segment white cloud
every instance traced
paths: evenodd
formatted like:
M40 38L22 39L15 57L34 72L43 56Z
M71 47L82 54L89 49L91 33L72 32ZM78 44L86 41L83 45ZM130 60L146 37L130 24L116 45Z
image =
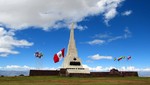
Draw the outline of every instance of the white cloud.
M94 54L96 55L89 56L87 57L93 59L91 60L95 60L106 59L112 59L112 56L102 56L98 54Z
M119 36L113 37L109 39L108 38L108 42L110 42L121 39L126 39L132 36L130 35L132 34L128 28L125 28L124 33L124 34Z
M88 28L87 26L83 26L77 25L76 29L80 29L78 30L82 31Z
M118 40L122 39L126 39L131 37L132 35L132 34L128 27L127 26L124 30L124 33L121 35L116 36L112 36L111 33L100 34L96 34L91 38L98 38L91 41L85 42L86 44L95 45L99 45L107 43Z
M95 40L87 42L87 44L94 45L98 44L99 45L105 43L105 41L104 40L96 39Z
M14 65L8 65L6 66L1 68L1 70L25 70L36 69L34 67L30 67L25 65L24 66Z
M94 61L90 60L85 61L88 63L92 63Z
M127 67L123 66L119 68L117 68L121 71L150 71L150 68L137 68L133 66L125 66Z
M117 37L113 37L109 39L108 38L108 42L111 42L119 39L123 39L125 37L121 36L115 36Z
M89 68L90 71L109 71L113 68L116 68L112 66L108 67L105 67L101 66L91 67L87 65L83 65L84 68Z
M112 19L117 15L117 10L116 9L120 3L121 2L125 0L107 0L109 1L105 0L101 0L101 2L105 2L106 1L105 5L107 5L106 10L104 13L104 19L106 20L104 20L107 26L108 25L109 26L108 22Z
M88 28L89 27L85 26L77 25L77 23L75 23L71 24L70 24L68 28L72 28L72 26L73 25L73 28L77 29L81 31L82 31Z
M0 56L3 56L4 57L10 54L18 54L19 52L13 49L16 47L26 47L31 46L34 44L32 43L31 43L25 40L19 40L14 37L14 35L15 35L13 31L7 31L2 27L0 27Z
M122 15L125 16L130 16L128 15L132 14L132 10L130 10L123 12Z
M92 38L97 38L104 39L112 37L107 33L103 34L94 34L96 35Z
M110 20L116 16L117 14L117 13L116 9L113 9L109 10L109 12L105 13L104 17L105 15L105 22L108 27L109 25L108 23L109 21Z
M125 28L124 33L125 31L124 36L124 38L128 38L132 36L132 35L131 31L127 28Z
M21 71L34 69L47 70L55 70L59 69L59 67L57 68L51 67L53 68L49 67L38 68L25 65L24 66L16 65L6 65L8 66L0 67L0 70L12 70Z
M129 66L115 67L116 66L105 67L101 66L91 67L87 65L83 65L84 68L89 68L90 71L109 71L114 68L119 70L120 71L136 71L140 72L138 71L146 72L150 72L150 67L148 68L137 68L133 66Z
M98 15L101 14L104 16L105 22L107 22L116 16L117 12L117 7L125 0L73 0L75 1L67 0L43 0L12 0L0 0L0 22L3 24L7 25L7 26L17 30L21 29L25 29L25 27L32 26L43 27L44 30L49 30L47 29L55 28L68 27L69 24L73 22L78 22L82 21L85 17Z

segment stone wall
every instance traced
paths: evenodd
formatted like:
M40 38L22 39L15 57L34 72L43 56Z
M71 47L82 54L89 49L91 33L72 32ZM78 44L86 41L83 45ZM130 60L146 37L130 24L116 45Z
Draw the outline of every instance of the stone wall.
M29 76L59 76L59 72L61 71L57 70L30 70Z
M133 76L138 77L138 72L134 71L118 71L117 69L113 69L109 71L111 72L90 72L90 74L75 73L68 74L66 69L62 69L58 70L30 70L29 76L65 76L74 77L72 76L79 77L126 77Z
M126 77L131 76L138 76L138 72L134 71L123 71L121 72L120 72L122 76L126 76L124 77L128 76Z
M109 72L90 72L90 76L93 77L105 77L109 75Z

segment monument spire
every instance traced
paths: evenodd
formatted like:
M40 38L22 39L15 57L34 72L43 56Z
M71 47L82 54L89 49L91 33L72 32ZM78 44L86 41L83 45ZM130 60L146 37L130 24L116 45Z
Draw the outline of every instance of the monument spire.
M78 56L75 42L74 35L74 23L72 23L70 34L70 37L68 47L67 56L71 55L75 55L73 56L76 57Z
M82 63L79 57L78 56L78 55L75 42L74 35L74 24L72 24L72 26L70 30L70 37L69 41L67 54L64 59L64 61L62 65L62 68L67 70L67 72L68 74L73 73L80 73L89 74L90 73L89 69L85 68L83 68Z

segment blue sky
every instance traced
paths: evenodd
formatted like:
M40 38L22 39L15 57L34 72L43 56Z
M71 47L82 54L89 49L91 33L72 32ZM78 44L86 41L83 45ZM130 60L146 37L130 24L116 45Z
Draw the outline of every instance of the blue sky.
M97 0L88 0L90 1L82 0L71 1L65 0L61 2L57 0L53 1L46 0L44 1L40 0L35 3L35 0L32 1L28 0L21 1L17 0L13 0L14 2L7 0L6 1L0 0L0 48L0 69L10 70L21 69L27 69L40 67L44 69L56 69L60 67L63 62L63 58L60 62L56 63L53 62L53 55L65 47L65 55L67 52L67 48L69 40L70 31L69 29L72 22L75 22L75 39L78 52L78 55L81 59L84 66L90 68L90 70L102 71L106 71L113 67L124 70L150 71L150 65L149 61L150 51L150 41L149 37L150 35L149 31L150 23L149 25L150 20L149 3L150 1L146 0L103 0L105 1ZM132 60L126 61L128 60L114 61L114 57L119 57L121 56L132 56ZM39 60L35 58L34 54L37 50L44 54L43 58Z

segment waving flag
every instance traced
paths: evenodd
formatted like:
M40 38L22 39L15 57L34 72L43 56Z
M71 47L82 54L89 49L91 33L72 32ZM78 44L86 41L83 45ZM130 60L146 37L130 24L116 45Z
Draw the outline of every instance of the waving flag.
M114 58L114 62L115 61L118 59Z
M62 50L55 54L54 55L53 59L55 63L59 62L61 59L62 58L64 57L64 52L65 48L62 49Z
M119 61L123 58L121 57L117 59L119 60L117 61Z
M44 55L40 52L35 52L35 54L34 55L38 58L40 58Z
M126 59L129 60L131 59L131 56L130 56Z
M125 59L127 57L123 56L122 55L122 59Z

